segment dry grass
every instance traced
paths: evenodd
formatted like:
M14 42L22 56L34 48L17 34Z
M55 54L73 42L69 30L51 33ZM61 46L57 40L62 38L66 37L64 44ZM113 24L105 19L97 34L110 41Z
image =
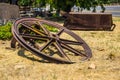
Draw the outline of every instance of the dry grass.
M20 49L15 50L7 49L5 48L10 46L10 41L0 41L0 80L120 80L120 18L113 18L116 25L116 27L114 31L92 31L88 32L80 31L76 31L74 32L80 35L89 45L91 47L93 54L93 56L90 61L86 61L84 62L80 61L79 63L71 64L63 64L47 63L43 63L38 61L39 58L26 51L25 54L31 58L20 57L25 55L20 55L19 50ZM92 64L93 64L97 67L94 69L88 69L88 67ZM19 53L19 57L18 55ZM34 60L33 58L34 56Z

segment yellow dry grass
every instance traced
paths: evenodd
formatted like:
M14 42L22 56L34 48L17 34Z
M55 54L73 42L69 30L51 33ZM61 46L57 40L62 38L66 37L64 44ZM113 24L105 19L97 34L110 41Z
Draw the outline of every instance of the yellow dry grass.
M76 33L86 41L91 48L93 53L93 56L90 61L85 61L83 62L81 61L77 63L73 64L63 64L49 63L45 63L39 62L38 57L32 55L30 52L26 51L25 52L28 57L29 55L29 58L25 58L24 55L20 55L20 52L23 52L18 49L15 50L6 48L10 46L10 41L0 41L0 80L120 80L120 18L113 18L114 22L116 25L116 27L114 31L91 31L87 32L83 31L73 31ZM87 68L93 63L96 68L91 69Z

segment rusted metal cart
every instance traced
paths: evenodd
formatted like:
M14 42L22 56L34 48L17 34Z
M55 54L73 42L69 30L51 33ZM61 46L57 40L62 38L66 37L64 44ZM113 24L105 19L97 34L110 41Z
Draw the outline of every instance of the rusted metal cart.
M112 14L110 13L84 13L76 12L72 12L69 14L68 14L64 12L62 12L62 16L63 15L67 17L65 22L64 23L64 27L68 28L66 29L75 30L79 30L83 31L81 30L88 31L113 31L115 27L115 23L114 25L112 19Z

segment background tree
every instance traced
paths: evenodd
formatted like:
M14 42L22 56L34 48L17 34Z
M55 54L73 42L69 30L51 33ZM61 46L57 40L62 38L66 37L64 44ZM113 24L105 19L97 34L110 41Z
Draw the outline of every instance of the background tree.
M106 4L110 2L112 0L18 0L21 6L22 5L28 5L37 6L42 7L40 6L45 6L45 4L50 4L51 8L53 8L53 7L59 12L61 10L68 12L70 12L71 9L74 5L79 6L81 7L79 8L86 9L90 10L90 6L91 7L95 8L93 10L94 13L96 10L96 6L100 5L103 10L104 13L105 7L104 9L104 4Z
M105 10L104 4L107 4L111 1L109 0L51 0L51 1L50 5L58 10L56 11L59 12L61 10L68 12L70 12L71 9L74 5L79 6L80 6L82 12L82 9L85 9L90 10L91 7L93 7L93 12L96 12L96 6L100 5L102 9L102 12L106 11Z
M32 5L31 2L31 0L18 0L18 5L23 6L28 6Z
M50 2L49 3L52 7L56 8L58 12L61 10L68 12L70 12L71 9L74 5L79 6L80 6L81 9L85 9L90 10L91 7L95 8L93 10L93 12L96 12L96 6L100 5L102 9L102 13L103 12L105 11L104 4L107 4L111 1L109 0L52 0L48 1L46 0L46 2Z

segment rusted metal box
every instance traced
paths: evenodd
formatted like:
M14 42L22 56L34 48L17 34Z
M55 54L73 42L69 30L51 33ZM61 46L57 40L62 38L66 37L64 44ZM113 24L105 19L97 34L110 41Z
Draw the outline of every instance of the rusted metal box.
M75 12L73 13L72 11L71 13L67 15L67 18L64 23L64 26L68 28L68 29L75 30L87 30L89 31L96 30L94 31L99 30L111 31L115 28L115 24L114 26L112 19L112 14L108 13L85 13Z

